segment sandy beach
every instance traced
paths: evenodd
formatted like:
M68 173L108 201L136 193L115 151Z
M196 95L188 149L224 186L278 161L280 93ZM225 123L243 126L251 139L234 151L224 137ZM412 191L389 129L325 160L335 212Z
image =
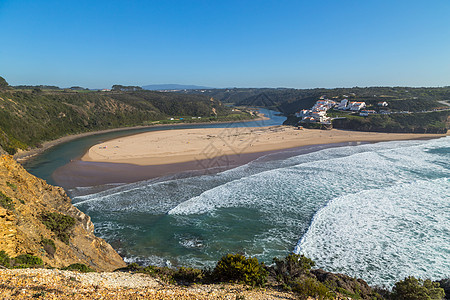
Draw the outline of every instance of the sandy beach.
M138 165L143 166L171 164L205 160L232 155L236 156L244 154L272 151L319 144L331 144L349 142L376 142L398 140L404 140L442 137L447 135L431 134L413 134L368 132L348 131L335 129L329 130L297 129L290 126L275 126L269 127L247 128L249 127L228 128L179 129L144 133L111 140L94 146L80 159L83 161L109 163L118 163Z

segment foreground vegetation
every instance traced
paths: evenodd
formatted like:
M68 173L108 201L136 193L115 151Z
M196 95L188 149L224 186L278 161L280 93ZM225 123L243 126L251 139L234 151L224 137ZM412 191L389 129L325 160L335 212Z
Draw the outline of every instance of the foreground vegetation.
M380 287L371 288L363 280L350 277L345 275L326 272L319 269L313 269L315 263L310 259L302 255L291 254L282 259L274 258L272 265L268 266L260 262L255 258L248 258L239 254L229 254L222 257L213 269L207 269L203 270L183 267L177 269L165 267L148 266L142 267L134 263L116 271L123 271L147 274L158 277L168 283L183 285L199 284L232 283L244 284L253 287L270 287L294 292L301 300L310 297L317 299L334 299L341 297L356 299L431 300L440 300L450 296L450 279L435 282L408 277L396 283L391 291ZM11 268L20 268L43 267L42 259L28 254L10 258L4 251L0 251L0 266ZM86 273L95 271L85 265L77 263L61 269Z
M183 267L176 269L151 266L142 267L134 263L117 271L132 271L157 276L167 282L184 285L197 284L206 284L226 282L244 284L255 287L269 286L295 292L301 300L310 297L318 299L335 299L339 297L349 297L353 299L383 299L404 300L444 299L445 295L444 288L450 297L450 283L448 279L436 282L408 277L396 283L392 291L380 287L370 288L364 280L354 278L341 274L330 273L319 269L313 269L315 263L310 259L302 255L291 254L283 259L274 258L272 265L267 266L263 263L259 263L256 258L248 258L239 254L229 254L222 257L213 269L207 269L203 270Z

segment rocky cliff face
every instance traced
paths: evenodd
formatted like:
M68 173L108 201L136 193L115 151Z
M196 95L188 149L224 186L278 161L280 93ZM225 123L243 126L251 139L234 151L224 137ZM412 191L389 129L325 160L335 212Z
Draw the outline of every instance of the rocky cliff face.
M31 254L42 258L45 264L55 267L63 267L75 263L82 263L98 271L109 271L126 266L122 259L108 243L93 234L94 226L89 217L72 205L70 199L62 188L52 186L30 174L10 156L3 154L0 158L0 250L3 250L12 257L22 254ZM58 216L66 215L65 220L69 219L74 224L67 229L65 233L68 239L63 239L57 229L51 229L47 222L46 226L43 216L51 214Z

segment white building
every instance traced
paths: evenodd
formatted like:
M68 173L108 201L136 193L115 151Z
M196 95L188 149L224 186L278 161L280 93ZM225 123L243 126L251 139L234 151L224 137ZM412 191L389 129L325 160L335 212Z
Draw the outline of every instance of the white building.
M352 111L359 111L364 108L366 107L366 106L365 102L350 102L349 109Z
M296 113L295 112L295 116L299 118L302 117L309 116L311 112L311 110L308 110L304 109L300 111Z
M348 103L348 99L344 99L338 104L337 109L340 110L346 110L347 108Z

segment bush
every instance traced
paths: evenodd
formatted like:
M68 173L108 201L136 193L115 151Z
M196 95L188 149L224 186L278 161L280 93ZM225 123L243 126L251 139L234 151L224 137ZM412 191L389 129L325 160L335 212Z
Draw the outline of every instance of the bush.
M141 272L149 275L156 276L157 276L162 280L169 283L175 283L174 277L173 277L176 271L170 268L166 267L147 266L139 271L137 272Z
M400 300L439 300L444 298L445 294L443 289L439 287L439 283L433 282L428 279L424 281L420 279L410 276L401 281L397 282L394 287L392 295L393 299Z
M53 257L56 251L56 246L53 240L52 239L48 239L42 238L40 244L42 245L44 249L47 253L49 255L52 257Z
M14 204L12 199L1 192L0 193L0 206L1 206L6 209L11 210L15 209L14 208Z
M245 256L238 254L228 254L222 257L217 264L212 273L212 278L217 281L237 282L241 282L253 286L263 286L267 280L267 275L268 273L264 266L258 262L257 258L246 258Z
M17 188L18 187L14 184L7 181L6 183L8 187L12 188L11 189L15 191Z
M55 233L58 238L65 243L69 244L69 238L68 230L75 225L75 219L72 217L58 213L53 212L53 213L48 212L46 213L42 213L40 217L43 224L50 230Z
M16 268L29 268L33 267L42 266L43 262L41 258L28 254L23 254L18 256L13 259L13 266Z
M445 299L450 299L450 278L446 278L439 281L440 286L443 290L444 288L445 295Z
M307 278L298 282L294 282L293 285L292 290L299 295L299 299L307 299L310 297L314 297L314 299L334 299L334 293L330 292L327 287L315 279L311 278Z
M173 275L174 280L178 282L185 283L197 283L202 282L205 276L205 272L199 269L191 268L180 267Z
M63 268L62 269L62 270L77 271L84 273L91 272L95 272L95 270L89 267L84 264L80 263L75 263Z
M310 270L316 264L312 260L308 258L303 255L295 254L290 254L283 259L274 258L273 260L274 266L270 270L272 274L277 280L279 282L285 285L291 285L292 282L296 281L303 275L308 275Z
M4 251L2 251L4 250L0 251L0 265L5 267L8 268L10 267L10 258L8 254Z

